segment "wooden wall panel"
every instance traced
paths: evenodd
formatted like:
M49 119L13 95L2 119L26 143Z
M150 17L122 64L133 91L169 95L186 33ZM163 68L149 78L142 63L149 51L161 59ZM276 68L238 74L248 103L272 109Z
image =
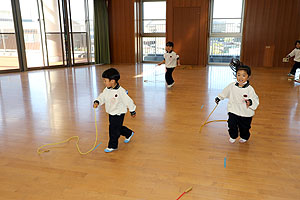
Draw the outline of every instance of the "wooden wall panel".
M242 61L251 66L263 66L267 63L276 67L288 65L282 62L282 58L288 54L294 47L295 40L300 39L300 28L299 24L300 14L300 0L291 0L287 1L275 0L245 0L245 12L242 49ZM110 38L111 57L112 63L135 63L135 39L136 41L134 10L134 2L139 0L109 0L109 6ZM173 16L174 8L183 7L200 8L200 20L198 50L194 50L198 53L198 65L206 66L207 62L209 11L209 6L210 0L167 0L167 32L166 34L167 40L174 41L174 21ZM265 61L264 54L273 55L273 58L268 57ZM272 46L272 53L268 52ZM185 30L181 30L184 32L189 33ZM176 43L174 49L176 50Z
M200 13L200 8L195 7L189 8L191 7L175 7L173 10L173 20L174 18L173 27L173 41L176 45L176 51L180 56L180 61L185 64L192 65L198 65L198 54L199 46L198 41L199 41Z
M174 21L173 16L174 8L183 7L195 8L199 8L200 9L200 13L199 17L200 19L199 32L199 37L198 41L194 41L200 45L198 45L198 49L195 49L195 57L198 57L198 65L205 66L207 63L207 46L208 30L209 8L209 0L167 0L167 18L166 16L167 24L167 32L166 36L167 41L173 41L174 39ZM187 36L189 32L186 30L181 30L183 36L184 34ZM175 42L174 46L174 50L176 51L180 51L180 49L177 49L176 44ZM184 62L181 64L185 64Z
M246 0L243 35L242 54L241 60L246 64L252 66L267 66L271 64L271 66L276 67L287 66L287 64L282 62L282 58L286 56L294 47L294 42L299 39L300 31L299 21L300 19L300 0L291 0L287 1L277 0ZM267 52L271 50L274 52ZM270 55L274 55L271 58Z
M110 32L110 49L111 59L112 63L135 63L135 42L134 19L134 0L109 0L108 3L109 20Z

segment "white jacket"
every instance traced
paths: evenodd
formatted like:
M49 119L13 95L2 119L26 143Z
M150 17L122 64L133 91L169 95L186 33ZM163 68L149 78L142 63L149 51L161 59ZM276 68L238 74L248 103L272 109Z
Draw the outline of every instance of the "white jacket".
M94 102L98 101L99 105L101 105L105 104L105 109L108 114L113 115L118 115L125 114L127 111L127 107L131 113L135 111L136 107L136 106L133 101L127 94L125 89L118 85L114 88L105 88L102 93L98 96Z
M179 55L178 55L173 51L171 50L170 52L164 53L165 67L168 68L175 68L177 65L177 60L179 59Z
M259 104L259 99L254 90L252 86L249 85L249 81L244 87L240 87L234 82L228 85L218 96L219 99L223 100L228 97L229 101L227 107L228 111L239 116L246 117L250 117L254 116L256 110ZM252 105L247 108L245 100L249 100L247 99L251 99L252 103Z
M287 55L291 57L295 56L294 59L294 61L299 62L300 62L300 49L295 48L290 54Z

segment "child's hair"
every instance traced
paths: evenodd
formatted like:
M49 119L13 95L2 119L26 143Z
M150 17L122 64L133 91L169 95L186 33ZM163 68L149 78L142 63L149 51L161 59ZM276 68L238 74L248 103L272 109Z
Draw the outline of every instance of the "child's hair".
M174 47L174 43L170 41L169 40L166 44L166 46Z
M237 59L232 58L232 59L229 65L233 71L234 73L235 78L237 74L237 72L240 70L242 70L247 71L245 72L249 75L247 76L251 76L251 68L249 66L245 65Z
M115 80L117 83L120 78L120 74L115 68L111 68L106 70L102 73L102 78L106 78L110 80Z
M300 40L297 40L295 43L295 47L297 44L298 42L300 45Z

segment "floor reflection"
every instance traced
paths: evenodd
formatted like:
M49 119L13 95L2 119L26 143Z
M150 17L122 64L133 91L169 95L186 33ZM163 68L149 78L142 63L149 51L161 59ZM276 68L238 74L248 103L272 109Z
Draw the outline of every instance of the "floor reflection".
M165 67L164 65L158 66L154 64L143 64L141 67L142 70L140 74L138 74L137 78L142 78L143 90L143 102L145 106L144 107L144 116L150 119L154 117L159 120L157 121L163 122L165 115L160 113L164 113L166 109L166 95L165 72Z
M34 134L35 131L46 134L57 133L57 130L69 129L71 123L80 130L82 125L86 122L93 122L94 112L92 108L92 103L94 99L104 88L101 77L98 73L95 67L83 67L79 68L68 68L49 70L43 70L26 72L15 75L11 74L1 75L0 80L1 81L0 88L0 114L1 118L0 123L0 127L1 133L8 133L9 130L13 130L17 123L19 127L24 129L24 133Z
M20 74L9 74L7 75L3 75L0 80L0 94L1 98L0 105L1 118L0 123L1 124L0 129L3 130L6 126L16 124L20 121L20 118L24 118L25 116L25 107L19 105L24 101L23 96L23 87Z
M165 85L165 67L164 65L158 66L155 64L143 64L137 66L137 75L134 76L134 78L138 79L142 79L145 84L143 84L143 87L152 86L164 87Z
M88 126L90 130L94 130L92 102L104 88L101 75L104 70L110 67L119 68L121 75L121 85L128 90L130 95L137 105L139 116L143 117L141 126L153 125L153 119L163 127L167 122L166 118L176 124L179 115L188 119L184 124L188 126L196 120L188 118L192 116L206 118L215 106L214 99L228 84L236 80L229 66L209 66L205 68L196 68L176 69L174 78L178 81L173 88L167 89L165 82L165 66L156 66L154 63L122 66L115 65L103 66L92 66L32 71L14 74L4 74L0 76L0 135L7 134L17 127L29 135L37 133L50 135L72 128L80 132L86 131ZM271 73L265 69L258 69L254 68L251 83L261 100L261 105L257 112L256 118L264 120L269 118L270 112L274 118L281 118L286 128L299 125L299 85L288 82L283 70L274 69ZM227 119L227 100L221 102L211 119ZM102 106L98 113L98 117L106 115ZM270 98L278 111L274 112L274 106L268 102ZM274 78L278 80L278 84L274 85Z

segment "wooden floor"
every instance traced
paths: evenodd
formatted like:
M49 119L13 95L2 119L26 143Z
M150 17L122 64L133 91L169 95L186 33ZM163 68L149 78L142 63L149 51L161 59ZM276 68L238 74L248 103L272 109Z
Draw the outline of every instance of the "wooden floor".
M85 156L78 155L74 141L56 148L39 156L36 152L37 148L44 144L61 141L75 134L81 137L80 146L84 152L92 147L95 137L93 100L104 88L101 77L102 71L112 66L85 67L56 69L5 74L0 75L0 200L59 200L63 199L84 200L174 200L189 187L193 187L192 191L182 197L181 200L217 200L221 199L236 200L295 200L300 199L300 84L286 81L289 69L258 68L253 70L252 84L260 99L260 105L253 119L251 139L245 144L229 144L228 139L227 124L222 122L209 124L203 128L202 133L198 132L201 125L215 106L214 98L228 84L234 80L229 67L213 66L205 68L197 68L186 66L175 70L174 75L176 83L173 88L167 89L164 82L163 66L155 68L151 63L142 65L114 65L121 73L121 85L129 91L137 106L137 118L131 119L128 113L124 124L133 129L136 133L129 144L124 144L121 137L118 151L108 154L103 151L108 141L108 117L103 108L97 110L98 128L102 144L93 152ZM210 119L227 119L226 101L222 101ZM226 169L223 165L226 157Z

